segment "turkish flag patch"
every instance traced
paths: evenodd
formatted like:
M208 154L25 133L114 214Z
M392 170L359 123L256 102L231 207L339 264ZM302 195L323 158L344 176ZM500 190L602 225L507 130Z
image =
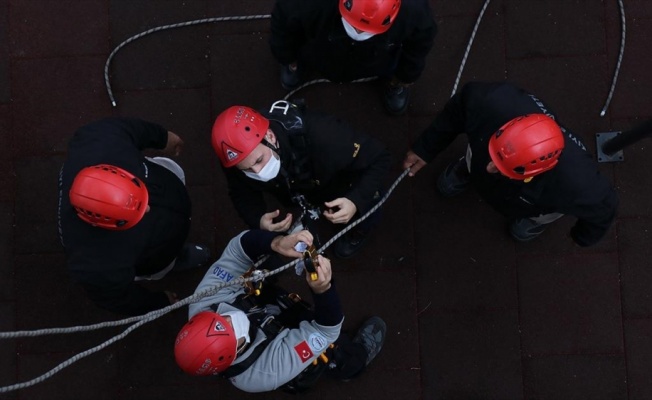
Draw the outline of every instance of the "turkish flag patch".
M307 361L314 356L309 346L306 341L302 341L302 342L295 346L294 348L295 350L302 362L306 362Z

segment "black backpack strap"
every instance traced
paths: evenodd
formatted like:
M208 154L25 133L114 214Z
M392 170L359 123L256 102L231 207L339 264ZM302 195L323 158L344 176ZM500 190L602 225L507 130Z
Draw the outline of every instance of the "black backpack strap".
M227 379L238 375L242 373L246 370L259 358L262 353L271 342L271 339L268 337L254 349L250 356L241 362L235 365L229 367L219 375Z
M268 110L264 110L262 114L271 121L275 121L284 129L287 134L291 150L290 157L290 165L285 166L287 170L286 178L293 186L297 184L311 188L315 184L311 179L313 174L310 155L308 153L309 143L309 139L305 134L304 114L305 110L305 105L302 100L297 101L294 103L283 100L278 100L272 104ZM286 149L280 149L281 152Z
M298 134L302 135L304 131L303 115L304 113L305 107L302 102L292 103L285 100L278 100L270 106L269 110L265 110L262 114L268 119L279 123L285 129L289 136L294 136Z
M251 354L247 358L235 365L231 366L221 373L220 375L228 379L229 378L239 375L249 368L260 356L266 348L271 342L284 328L273 316L269 315L264 320L260 328L266 336L265 340L255 347ZM257 329L255 326L254 328L257 333ZM253 326L253 320L252 322L252 328Z

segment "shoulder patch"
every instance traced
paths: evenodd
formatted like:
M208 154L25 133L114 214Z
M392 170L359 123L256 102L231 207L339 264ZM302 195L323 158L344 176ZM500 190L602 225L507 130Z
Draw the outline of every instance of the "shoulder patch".
M318 353L322 352L328 345L326 338L322 335L318 333L314 333L309 336L308 341L310 348L314 351Z
M311 359L314 355L307 342L305 340L294 346L294 349L297 354L302 362L306 362Z

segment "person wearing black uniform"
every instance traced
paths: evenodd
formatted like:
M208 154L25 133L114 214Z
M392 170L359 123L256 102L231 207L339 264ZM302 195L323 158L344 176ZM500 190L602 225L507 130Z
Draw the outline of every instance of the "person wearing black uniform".
M280 210L268 211L263 193L273 194L284 206L299 205L312 213L313 219L318 218L314 208L324 207L323 216L333 224L346 224L367 212L380 200L380 191L391 164L391 157L384 145L368 136L358 132L336 117L310 111L303 111L295 105L284 101L277 101L264 116L251 108L243 106L231 106L217 117L212 130L212 145L220 160L227 178L230 197L238 213L250 228L282 232L292 228L293 217L289 212L280 222L273 221L280 215ZM379 213L375 212L336 242L335 253L340 258L350 257L361 247L371 228L377 222Z
M453 196L463 191L471 183L487 203L508 218L510 234L518 241L528 241L540 235L548 224L564 215L572 215L578 219L569 234L576 244L586 247L595 244L604 236L615 218L618 204L617 194L611 184L599 172L596 163L579 137L556 122L557 118L546 104L533 95L509 83L489 83L473 82L464 86L462 90L451 98L429 127L422 133L406 156L403 166L410 169L410 177L415 174L442 151L461 133L466 133L469 142L466 156L449 165L438 178L437 189L443 196Z
M184 142L175 134L156 124L137 119L121 118L107 118L81 127L69 142L67 158L60 172L58 217L60 238L66 254L68 269L72 279L82 285L92 301L100 307L119 314L136 315L162 308L178 300L173 292L151 292L137 283L138 280L160 279L171 270L181 270L200 266L209 260L210 254L205 246L184 244L189 232L191 215L191 203L185 185L183 170L171 159L163 157L145 158L140 151L147 149L162 149L165 155L179 155Z
M315 71L334 82L349 82L356 79L378 76L384 80L386 84L383 98L385 107L390 114L402 114L407 109L409 98L408 87L418 79L424 70L427 55L432 47L437 28L427 0L277 0L271 15L271 34L270 43L272 54L281 65L281 84L287 91L296 88L308 72Z

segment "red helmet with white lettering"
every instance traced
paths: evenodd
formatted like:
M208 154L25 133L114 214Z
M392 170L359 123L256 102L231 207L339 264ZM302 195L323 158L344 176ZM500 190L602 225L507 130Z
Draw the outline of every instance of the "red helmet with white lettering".
M265 137L269 124L269 120L253 109L245 106L232 106L221 113L216 119L212 129L212 145L220 161L224 167L231 167L237 164L246 158L257 146Z
M121 168L105 164L101 164L84 168L76 175L69 192L70 203L75 209L80 218L91 225L112 230L126 230L137 224L145 214L148 204L148 192L144 183L138 178L129 172Z
M558 124L551 118L543 114L530 114L515 118L506 123L491 136L489 143L489 154L496 167L503 175L515 180L525 180L553 168L557 163L564 146L564 137Z
M205 376L217 374L228 368L236 358L237 348L237 340L234 330L229 322L218 313L207 311L196 314L188 321L177 335L174 348L175 360L182 370L191 375Z
M386 32L394 21L401 5L401 0L340 0L339 9L342 16L350 25L359 30L375 34L380 34Z

